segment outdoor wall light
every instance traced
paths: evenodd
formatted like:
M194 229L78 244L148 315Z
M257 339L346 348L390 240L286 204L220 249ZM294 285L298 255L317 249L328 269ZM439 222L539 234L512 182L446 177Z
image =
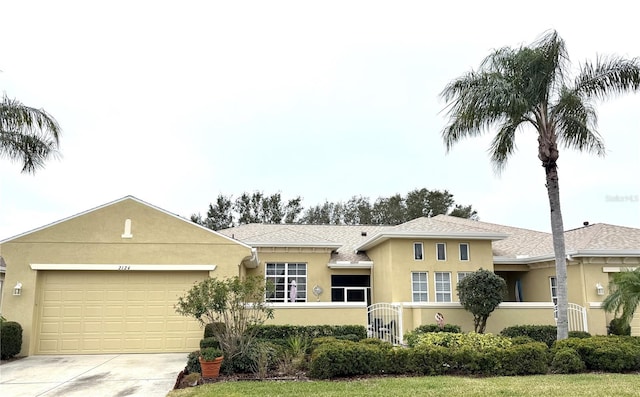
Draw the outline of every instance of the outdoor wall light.
M596 285L596 287L597 295L601 295L600 296L604 295L605 291L604 292L604 287L598 282Z
M13 289L13 295L16 296L20 296L21 294L22 287L22 283L18 281Z
M318 302L320 300L319 296L322 294L323 290L320 286L316 285L315 285L312 290L313 294L317 297L316 298Z

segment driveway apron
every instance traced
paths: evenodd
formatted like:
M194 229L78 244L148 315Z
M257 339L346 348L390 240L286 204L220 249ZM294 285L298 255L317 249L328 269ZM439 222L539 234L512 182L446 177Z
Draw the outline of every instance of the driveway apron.
M188 353L163 353L159 354L126 354L80 355L32 356L6 363L0 366L0 396L25 397L44 396L48 397L99 396L112 397L137 396L165 396L173 388L178 374L186 365Z

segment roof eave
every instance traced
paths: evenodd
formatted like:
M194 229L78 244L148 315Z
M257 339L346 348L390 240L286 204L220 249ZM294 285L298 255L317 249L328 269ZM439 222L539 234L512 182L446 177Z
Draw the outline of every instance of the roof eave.
M394 232L387 232L376 234L359 246L355 247L355 251L364 251L381 243L391 238L410 239L458 239L481 240L487 240L494 241L504 239L508 237L506 234L478 232L450 232L446 233L438 232L411 232L398 231Z

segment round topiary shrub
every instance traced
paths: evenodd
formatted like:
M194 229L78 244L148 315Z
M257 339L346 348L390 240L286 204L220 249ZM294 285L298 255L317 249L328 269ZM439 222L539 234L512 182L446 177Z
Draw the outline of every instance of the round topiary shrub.
M19 323L11 321L2 321L0 327L0 355L2 359L8 359L13 357L20 353L22 342L22 328Z
M553 373L564 374L579 373L585 371L586 366L577 351L571 348L562 348L557 351L554 356L551 365L551 370Z
M631 328L629 324L625 322L622 318L613 318L607 328L607 335L614 335L627 336L631 335Z

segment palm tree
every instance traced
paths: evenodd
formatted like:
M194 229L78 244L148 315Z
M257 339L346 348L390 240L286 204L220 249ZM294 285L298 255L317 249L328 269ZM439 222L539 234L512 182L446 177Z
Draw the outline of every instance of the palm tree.
M13 161L22 162L22 172L33 173L39 168L43 168L46 160L57 155L61 130L56 120L42 109L37 109L26 106L17 100L8 98L5 94L0 102L0 157L6 157Z
M529 125L538 135L538 157L546 173L546 184L550 207L551 226L556 265L558 309L558 339L565 339L568 335L567 304L567 277L563 223L560 204L557 162L560 146L605 155L604 143L596 130L597 118L594 106L594 100L629 91L638 91L640 87L640 58L626 59L615 57L600 57L594 62L585 62L573 81L567 80L568 56L564 42L555 31L549 31L531 45L514 49L507 47L495 51L482 62L478 71L472 71L454 80L446 86L441 95L447 102L449 122L441 133L448 152L455 143L465 138L477 136L489 131L494 125L498 129L489 149L496 172L500 172L506 165L507 160L515 151L515 134Z
M633 318L634 313L640 304L640 266L633 271L629 270L613 274L609 287L610 293L602 303L603 309L608 312L615 312L616 314L621 311L621 318L625 324L629 325Z

